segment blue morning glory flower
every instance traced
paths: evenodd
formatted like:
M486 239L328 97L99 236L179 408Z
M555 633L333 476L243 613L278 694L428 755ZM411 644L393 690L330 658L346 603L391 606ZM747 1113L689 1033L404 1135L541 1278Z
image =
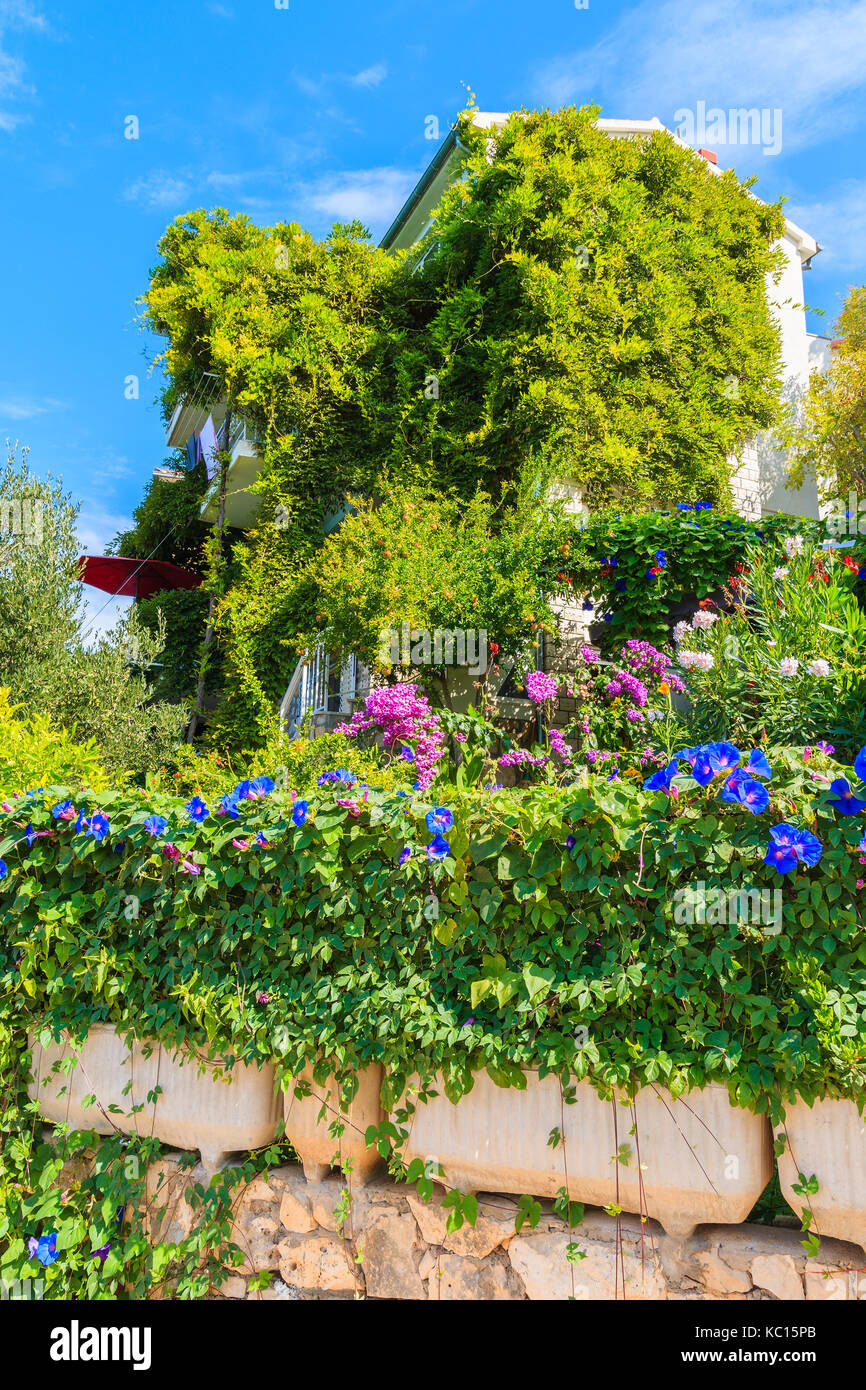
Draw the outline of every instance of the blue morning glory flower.
M655 552L655 557L657 564L661 567L666 567L666 552L663 550L659 550Z
M261 798L270 794L275 788L275 783L273 779L265 776L260 776L251 781L250 788L255 796Z
M755 748L750 751L745 770L751 777L760 777L766 780L772 780L772 769L764 753L760 750Z
M570 851L576 843L576 838L572 833L566 838L565 845L566 849Z
M32 1236L28 1243L28 1252L31 1259L36 1258L45 1268L54 1263L58 1257L56 1249L57 1233L53 1232L47 1235L40 1236L38 1240Z
M269 843L261 830L257 832L255 839L255 843L261 846L268 847Z
M821 843L814 835L805 830L797 830L792 841L792 848L798 859L809 867L814 867L821 859L823 850Z
M165 831L167 827L167 820L159 815L151 814L144 823L144 829L150 836L155 837L162 835Z
M855 759L853 764L855 772L861 781L866 781L866 746L860 750Z
M89 825L90 832L96 841L100 842L105 838L109 831L109 819L100 812L97 812L91 817Z
M734 803L739 801L739 797L737 793L737 787L742 780L749 780L750 776L748 768L736 768L731 773L724 783L720 795L720 800L730 803Z
M405 846L399 855L397 860L398 866L402 866L411 856L412 851L410 846Z
M701 749L693 764L691 775L700 786L707 786L714 778L716 774L705 749Z
M414 761L415 754L410 746L405 744L401 746L400 755L401 759L411 762Z
M79 812L75 825L75 833L79 834L84 833L89 829L90 823L83 810Z
M51 813L53 818L58 819L64 819L68 820L74 818L75 810L72 800L67 800L58 803L53 807Z
M5 862L0 858L0 881L6 877L8 872L8 868Z
M769 792L762 784L749 777L745 776L737 780L734 789L735 799L743 805L753 814L758 814L766 808L770 801Z
M299 827L305 823L308 811L308 802L305 800L300 800L295 802L292 814L292 819L295 825Z
M644 791L668 791L672 780L678 771L677 759L673 758L665 768L659 769L649 777L644 780Z
M675 505L678 511L691 511L692 509L691 505L685 503L679 502Z
M734 769L738 767L742 754L735 746L727 742L713 742L706 746L705 755L715 774Z
M205 803L200 797L195 796L186 804L185 808L189 814L189 818L197 823L201 823L209 814Z
M453 824L453 814L450 809L443 807L435 807L426 814L425 821L428 830L432 835L449 830Z
M222 796L218 805L217 814L226 815L234 819L239 818L239 807L236 792Z
M449 852L450 848L449 842L440 834L436 834L427 847L427 852L428 858L435 859L444 859Z
M36 834L33 829L32 823L28 823L24 832L24 837L27 841L29 847L31 847L36 837Z
M855 797L846 778L840 777L831 782L829 790L837 795L829 802L840 814L854 814L866 809L866 802Z

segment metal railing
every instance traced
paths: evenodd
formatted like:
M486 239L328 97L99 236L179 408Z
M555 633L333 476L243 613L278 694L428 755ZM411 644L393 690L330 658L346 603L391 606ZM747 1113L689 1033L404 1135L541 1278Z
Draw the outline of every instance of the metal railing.
M300 658L281 702L279 713L280 738L286 737L290 742L299 735L305 720L332 713L350 715L354 701L357 683L357 660L353 655L341 666L332 659L320 641L312 653L305 651Z

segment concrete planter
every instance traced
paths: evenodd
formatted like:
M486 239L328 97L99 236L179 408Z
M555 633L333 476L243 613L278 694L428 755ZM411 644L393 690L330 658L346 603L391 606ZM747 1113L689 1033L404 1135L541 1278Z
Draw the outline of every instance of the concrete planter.
M700 1223L742 1223L773 1174L771 1132L767 1118L731 1106L726 1088L714 1084L675 1100L662 1087L644 1087L633 1104L601 1100L588 1081L576 1083L577 1103L563 1106L558 1079L528 1072L526 1090L498 1088L485 1073L477 1073L473 1089L454 1106L443 1094L416 1107L402 1155L407 1164L414 1158L442 1166L447 1184L465 1192L492 1191L551 1197L567 1185L570 1198L601 1208L615 1202L624 1210L657 1219L668 1233L682 1238L692 1234ZM555 1149L547 1143L552 1130L560 1129L564 1140ZM616 1156L625 1144L627 1163L618 1162Z
M230 1153L252 1149L272 1142L277 1136L281 1107L273 1066L256 1067L237 1063L228 1073L219 1062L203 1062L191 1055L182 1064L157 1043L146 1058L143 1043L137 1042L131 1051L110 1025L93 1025L83 1046L74 1050L67 1041L44 1048L33 1038L31 1098L39 1100L41 1114L50 1121L107 1134L115 1129L154 1138L178 1148L200 1150L203 1165L212 1171L224 1165ZM51 1070L56 1062L77 1057L73 1071ZM98 1104L84 1105L85 1097L95 1094Z
M341 1165L351 1159L351 1181L364 1186L381 1169L383 1162L375 1147L367 1149L363 1136L369 1125L381 1123L385 1118L380 1101L383 1072L381 1066L371 1065L359 1072L359 1087L347 1110L341 1111L339 1086L331 1080L326 1088L313 1082L313 1069L309 1065L300 1077L294 1078L285 1094L285 1135L300 1156L306 1179L312 1182L322 1181L332 1167ZM309 1082L313 1091L309 1097L299 1098L294 1094L298 1081ZM345 1127L339 1139L332 1136L330 1126L338 1121ZM319 1119L324 1104L326 1114Z
M866 1252L866 1119L859 1114L855 1102L843 1099L817 1099L812 1107L802 1100L786 1104L786 1122L776 1128L777 1136L785 1141L785 1148L777 1160L782 1195L799 1217L806 1208L814 1215L813 1227L820 1236L832 1236L860 1244ZM800 1195L792 1191L801 1172L807 1179L814 1175L820 1184L817 1193Z

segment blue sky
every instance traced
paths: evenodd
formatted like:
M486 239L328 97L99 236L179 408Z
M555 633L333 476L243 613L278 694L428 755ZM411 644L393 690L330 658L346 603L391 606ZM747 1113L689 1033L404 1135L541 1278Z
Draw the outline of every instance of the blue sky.
M707 140L723 166L759 176L758 195L789 197L788 213L825 246L806 282L813 331L829 333L848 286L866 278L866 1L718 0L593 0L578 10L574 0L440 0L434 5L385 0L378 5L329 0L159 0L133 6L97 0L0 0L0 151L4 208L0 229L0 435L30 446L31 466L58 475L81 503L82 548L95 553L130 517L142 489L167 452L149 364L158 345L138 329L136 301L146 286L158 239L169 220L192 207L227 206L265 224L294 219L321 235L333 220L357 216L379 237L437 147L424 135L435 115L443 136L471 86L483 111L598 101L606 117L659 118L672 129L684 109L755 107L781 113L781 150ZM141 379L139 400L125 399L124 382L133 373ZM130 115L138 119L138 139L124 138Z

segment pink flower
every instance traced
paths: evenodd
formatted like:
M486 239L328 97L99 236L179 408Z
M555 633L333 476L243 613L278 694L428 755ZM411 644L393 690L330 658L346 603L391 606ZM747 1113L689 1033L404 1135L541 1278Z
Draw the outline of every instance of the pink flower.
M555 699L557 694L557 682L555 678L542 671L533 671L526 679L525 685L528 698L535 703L542 703L546 701Z
M232 844L236 849L245 850L249 848L249 844L247 841L240 839L233 839Z
M463 743L467 742L467 735L464 733L459 731L455 731L453 735L456 742Z
M162 848L162 853L172 861L178 861L181 857L181 852L172 842L166 842Z
M350 723L338 726L338 731L351 738L373 730L381 730L383 746L387 749L409 743L414 747L418 789L424 791L436 776L436 765L446 753L445 734L438 717L426 697L417 693L417 686L412 683L401 683L391 686L382 686L371 691L364 701L364 710L355 712Z
M201 871L201 867L191 861L184 861L181 866L182 871L195 876L199 875Z
M360 816L360 809L354 799L338 799L336 804L343 807L347 808L352 815L356 817Z
M269 993L261 991L256 994L256 1002L260 1004L266 1004L269 1000Z

